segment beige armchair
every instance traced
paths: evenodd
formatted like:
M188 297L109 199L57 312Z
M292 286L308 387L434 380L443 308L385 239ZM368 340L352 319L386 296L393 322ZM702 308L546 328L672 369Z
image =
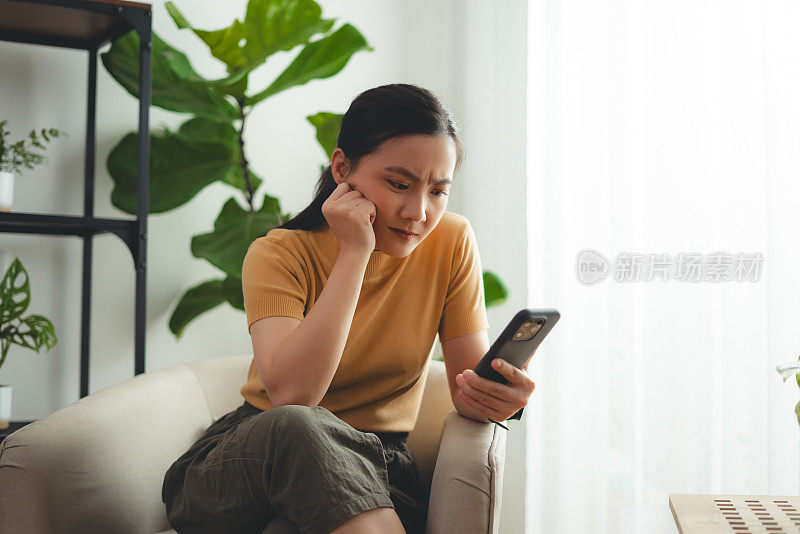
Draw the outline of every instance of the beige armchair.
M161 497L162 480L167 469L213 421L242 404L240 393L252 355L237 355L178 365L133 377L82 399L9 435L0 446L0 533L144 533L171 532ZM444 363L429 359L430 368L418 421L408 440L409 447L418 460L422 482L431 488L427 533L498 533L506 437L505 430L491 423L480 423L457 414L450 399ZM267 525L262 534L297 533L295 524L280 518Z

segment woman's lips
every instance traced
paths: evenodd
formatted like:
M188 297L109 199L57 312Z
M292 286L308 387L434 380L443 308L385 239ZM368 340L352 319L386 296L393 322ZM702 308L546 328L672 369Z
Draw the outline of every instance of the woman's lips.
M391 230L397 235L402 238L409 240L416 236L416 234L409 234L402 231L398 229L390 227Z

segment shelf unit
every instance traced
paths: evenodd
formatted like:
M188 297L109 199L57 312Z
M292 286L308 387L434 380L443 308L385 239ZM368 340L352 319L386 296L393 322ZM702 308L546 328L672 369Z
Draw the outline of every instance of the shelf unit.
M0 0L0 41L51 46L88 51L88 84L85 150L84 212L83 217L12 212L0 212L0 232L7 233L81 237L83 245L80 383L80 398L88 396L89 374L90 305L92 270L93 236L109 232L115 234L126 244L132 256L136 275L135 302L135 374L143 374L145 367L146 269L149 164L149 108L151 100L152 18L150 4L118 0ZM96 125L96 96L98 49L129 32L136 31L140 39L139 99L137 161L137 216L135 220L99 218L94 217L94 196Z

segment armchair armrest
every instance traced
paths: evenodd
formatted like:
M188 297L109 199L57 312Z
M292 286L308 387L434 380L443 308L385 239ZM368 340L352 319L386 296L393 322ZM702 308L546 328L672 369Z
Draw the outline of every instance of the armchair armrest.
M496 534L499 528L507 431L492 423L482 423L463 416L453 410L445 419L437 458L432 479L426 533L431 534L443 534L455 532L462 534Z

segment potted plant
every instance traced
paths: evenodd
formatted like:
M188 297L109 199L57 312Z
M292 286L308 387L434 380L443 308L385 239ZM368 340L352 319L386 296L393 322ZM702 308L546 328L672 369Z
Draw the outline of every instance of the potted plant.
M44 345L49 350L56 344L57 340L52 323L44 316L32 314L26 317L22 317L30 302L30 288L28 275L19 259L15 258L0 282L0 367L1 369L12 343L38 351ZM0 430L8 427L11 414L12 385L0 384Z
M38 133L35 129L30 131L27 137L11 143L6 138L11 134L6 128L7 120L2 120L0 124L0 211L10 211L12 205L14 180L15 176L20 175L23 168L33 169L37 165L42 164L46 159L44 155L33 150L34 149L46 150L45 143L50 142L52 137L66 136L66 132L55 128L41 129Z
M800 361L796 362L792 362L781 364L776 367L777 372L781 374L784 382L791 376L794 376L799 388L800 386ZM795 407L795 414L800 425L800 403L799 401Z

